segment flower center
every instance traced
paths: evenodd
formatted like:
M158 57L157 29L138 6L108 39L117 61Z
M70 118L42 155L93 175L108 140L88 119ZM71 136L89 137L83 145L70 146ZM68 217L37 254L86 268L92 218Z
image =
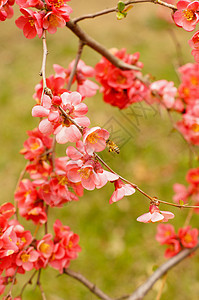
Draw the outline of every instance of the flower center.
M124 84L126 82L127 78L120 74L121 75L118 75L117 79L117 83L122 84Z
M43 242L39 248L40 251L44 253L48 253L50 249L49 250L50 246L50 245L44 242L44 244Z
M191 129L195 132L199 132L199 124L196 124L196 123L192 125Z
M30 257L30 255L25 253L24 252L21 256L21 260L24 262L28 262Z
M190 234L186 234L184 237L184 241L187 243L190 243L192 240L192 236Z
M32 27L34 27L34 21L31 17L31 19L29 19L29 22Z
M99 137L98 133L94 132L95 133L90 133L92 134L88 135L87 139L89 142L89 143L93 144L97 143L100 137Z
M80 173L81 178L86 179L88 179L90 175L91 171L91 169L89 168L83 168L79 170L76 172Z
M48 19L50 24L52 25L50 26L57 27L58 27L59 23L57 17L56 16L51 14L49 17L49 19Z
M188 20L186 21L192 21L194 18L194 12L191 10L184 10L183 13L184 17Z
M36 142L32 144L31 145L31 150L35 150L39 148L41 146Z

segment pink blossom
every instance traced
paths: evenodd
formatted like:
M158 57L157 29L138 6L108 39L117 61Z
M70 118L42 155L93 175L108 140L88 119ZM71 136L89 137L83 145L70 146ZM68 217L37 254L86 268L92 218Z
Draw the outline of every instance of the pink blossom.
M176 238L175 230L173 226L170 224L159 224L157 228L156 240L162 244L166 244L168 243L170 239L172 239Z
M40 0L16 0L16 4L23 8L34 7L38 9L40 9L44 8L44 3Z
M37 251L46 259L50 258L52 254L54 248L54 244L52 240L52 236L51 234L47 234L41 239L43 240L38 241L37 246Z
M50 34L54 34L57 30L57 27L64 27L66 22L62 16L53 12L54 11L49 11L45 16L43 19L43 28L47 30Z
M168 258L175 256L175 255L181 251L181 246L179 241L175 239L169 239L169 241L167 243L168 247L165 251L165 257Z
M81 60L79 60L76 71L73 81L73 84L76 80L77 84L77 91L81 94L83 98L87 97L91 97L95 95L98 88L99 88L97 84L87 79L87 77L94 77L95 75L95 71L92 67L88 66ZM68 69L65 69L59 65L55 64L53 66L57 76L59 76L65 79L67 84L68 83L71 71L72 71L75 61L72 61L69 65Z
M199 47L199 31L196 31L190 40L188 41L191 48L193 49L197 49L198 51Z
M40 13L31 11L31 10L25 8L21 8L20 11L25 15L20 17L15 21L15 22L17 26L18 27L23 30L23 32L26 38L31 39L35 37L38 33L39 38L41 38L43 32L42 23L42 17Z
M174 13L173 18L177 26L184 28L187 31L191 31L195 29L196 23L197 23L199 18L198 14L199 2L197 1L193 1L193 2L185 0L180 0L177 4L177 8L178 10Z
M69 202L73 200L78 200L77 196L69 190L65 182L59 182L58 178L51 178L49 182L46 182L42 185L41 186L38 192L40 196L40 198L46 202L46 203L52 207L60 207L65 203Z
M199 168L193 168L195 169L190 169L187 174L186 176L186 180L190 183L194 185L198 185L199 183Z
M166 108L170 109L174 106L175 102L175 97L177 93L177 88L175 87L173 82L169 82L165 80L160 80L155 82L154 82L150 85L150 89L152 94L152 98L153 102L155 99L153 98L156 98L156 101L165 106ZM157 96L153 93L156 92L159 96L160 97L155 97Z
M93 128L85 130L83 137L83 142L86 148L87 153L90 155L94 154L92 153L95 152L99 152L105 149L106 145L106 141L109 137L109 132L106 130L99 127L93 127Z
M153 222L151 223L158 222L166 222L170 219L172 219L174 218L174 214L168 211L160 211L158 207L156 205L152 204L151 204L149 208L149 212L144 214L137 218L137 221L147 223Z
M196 246L198 242L198 229L195 228L191 229L190 226L188 226L184 228L180 228L178 233L180 240L180 241L183 246L187 248L192 248Z
M18 255L17 254L16 262L17 266L21 266L25 271L29 271L33 269L34 265L34 264L37 260L39 256L39 253L37 251L33 250L35 248L31 247L26 250L20 251Z
M8 219L12 216L13 216L16 210L15 209L14 205L12 203L6 202L7 203L3 203L0 207L0 215L6 218L7 219Z
M77 142L81 137L81 133L77 126L72 123L68 118L61 113L58 107L56 108L52 103L50 97L44 97L43 105L37 105L33 107L32 114L35 117L48 117L42 120L39 125L39 129L42 133L46 134L50 134L52 133L56 135L56 139L58 143L63 144L69 141L72 142ZM87 106L83 103L81 103L82 99L81 95L77 92L70 93L64 93L60 96L62 101L60 106L73 121L78 125L84 127L88 127L90 123L89 119L85 116L84 116L87 112Z
M54 224L53 227L55 234L55 240L56 242L61 240L64 236L68 234L69 231L70 233L70 227L63 225L61 221L58 219L57 219Z
M173 200L177 203L179 203L180 200L184 202L186 202L189 195L187 188L184 185L180 184L177 183L173 185L173 189L175 193L174 198L173 196Z
M115 188L115 190L112 195L109 201L110 205L111 204L120 200L125 196L128 196L133 194L134 192L135 194L135 189L129 184L125 184L119 179L114 182Z

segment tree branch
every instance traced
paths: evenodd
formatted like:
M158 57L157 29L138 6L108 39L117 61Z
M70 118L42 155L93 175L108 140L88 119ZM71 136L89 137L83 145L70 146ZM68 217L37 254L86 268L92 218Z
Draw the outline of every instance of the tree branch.
M66 23L66 25L82 42L83 43L90 47L103 56L108 60L115 66L123 70L135 70L140 71L141 69L133 65L128 64L123 61L119 59L110 52L103 46L95 40L92 38L77 25L74 21L70 20L70 21Z
M83 50L84 44L80 39L79 44L79 45L75 61L72 71L71 71L67 87L68 90L70 90L72 83L74 77L76 72L77 66L81 56Z
M83 20L88 19L94 18L100 16L114 12L117 12L118 10L117 6L112 8L106 9L96 13L84 15L77 18L73 19L73 22L76 23ZM125 6L127 6L131 4L142 3L152 3L161 5L171 9L171 10L175 11L177 10L176 6L173 5L160 0L136 0L132 1L128 1L124 2Z
M80 282L85 286L94 294L101 299L106 300L114 300L111 298L102 291L94 284L87 279L81 274L76 272L69 269L64 269L64 273Z
M46 39L46 30L44 30L42 38L43 44L43 57L41 70L39 74L40 74L41 77L42 75L43 81L43 87L41 99L41 104L43 100L43 96L45 92L46 87L47 89L46 82L46 61L48 52L47 48Z
M199 248L199 241L198 244L193 248L189 249L185 249L173 257L171 258L162 265L135 291L128 299L129 300L141 300L149 291L158 279L159 279L171 269L178 264L195 251Z

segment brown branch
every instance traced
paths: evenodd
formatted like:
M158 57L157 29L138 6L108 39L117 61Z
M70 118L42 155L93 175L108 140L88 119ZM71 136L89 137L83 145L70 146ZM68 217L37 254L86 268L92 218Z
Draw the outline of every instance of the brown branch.
M35 270L33 274L32 274L30 278L23 286L20 294L19 297L22 297L22 295L25 289L28 284L32 284L32 280L36 274L37 272L37 270Z
M171 269L178 264L195 251L199 248L199 241L198 243L194 248L190 249L185 249L173 257L171 258L162 265L135 291L133 293L128 299L129 300L140 300L150 291L152 287L158 279L159 279Z
M103 56L108 60L115 66L123 70L139 70L141 69L133 65L128 64L123 61L119 59L110 52L103 46L98 42L92 38L85 32L76 24L75 25L74 21L70 20L70 21L66 23L66 26L86 45L90 47Z
M40 280L41 272L41 268L38 273L37 283L36 283L38 286L41 292L41 295L43 300L47 300L42 286Z
M44 30L42 38L43 44L43 57L41 70L39 74L41 77L42 75L43 83L43 87L41 99L41 103L42 103L44 94L45 92L46 87L47 89L46 82L46 61L48 52L47 48L46 39L46 30Z
M80 282L85 286L94 294L101 299L106 300L114 300L111 298L102 291L94 284L87 279L81 274L76 272L69 269L64 269L64 273Z
M94 153L94 157L100 161L109 171L117 175L120 179L128 184L129 184L134 188L141 193L151 201L154 202L154 200L158 204L160 203L176 207L181 208L198 208L198 206L188 205L185 204L185 205L176 204L164 201L159 199L155 197L152 197L142 190L135 184L133 183L121 176L113 170L110 167L98 154ZM81 133L82 135L83 133L84 128L80 126L65 112L61 106L59 106L59 108L63 115L72 123L78 128Z
M133 183L121 176L111 169L107 163L103 161L103 160L100 156L95 153L95 157L111 172L119 176L120 179L128 184L129 184L135 189L141 193L151 201L155 201L154 200L160 203L176 207L181 208L198 208L198 206L184 205L176 204L164 201L154 197L152 197L142 190L135 184Z
M60 105L59 108L63 115L72 123L78 128L81 133L83 133L83 128L76 123L63 109Z
M178 67L182 66L184 64L183 60L182 49L180 44L177 38L174 30L170 28L171 29L168 29L169 34L174 44L176 51L178 63Z
M73 19L73 22L76 23L83 20L88 19L94 18L100 16L114 12L117 12L118 10L117 6L112 8L106 9L96 13L84 15L77 18ZM177 9L177 7L173 5L160 0L136 0L132 1L128 1L124 2L125 6L127 6L131 4L142 3L152 3L161 5L171 9L171 10L176 11Z
M84 44L80 39L79 41L79 45L78 50L75 61L72 71L71 71L67 87L68 90L70 90L72 83L74 77L77 69L77 66L81 56L83 50Z

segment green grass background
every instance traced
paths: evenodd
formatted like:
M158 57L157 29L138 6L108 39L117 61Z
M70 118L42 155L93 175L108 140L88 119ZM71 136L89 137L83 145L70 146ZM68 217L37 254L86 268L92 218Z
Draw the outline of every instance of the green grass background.
M56 218L60 218L64 224L70 226L72 230L80 235L80 243L82 250L77 260L71 263L71 269L79 271L108 294L114 298L130 293L151 275L154 267L164 262L164 248L155 241L156 224L143 224L136 221L137 217L148 210L149 201L137 192L132 196L110 206L109 199L113 191L113 186L108 184L103 188L92 192L86 191L80 201L71 203L60 209L50 209L49 224L53 224ZM102 126L113 118L120 121L126 129L132 133L132 137L122 149L120 155L110 156L106 150L103 155L110 165L123 176L135 183L152 196L157 196L162 200L172 201L173 192L172 187L175 182L185 183L184 177L190 165L190 155L188 147L178 133L174 131L166 113L156 107L148 111L145 116L141 113L138 125L133 115L131 125L117 109L104 103L99 92L94 98L85 100L89 108L88 114L93 126L97 125ZM42 40L36 38L32 40L27 40L15 25L14 20L20 15L16 7L14 18L1 23L0 38L0 118L1 122L0 131L1 142L0 153L0 202L13 201L13 195L19 175L25 164L25 159L18 153L27 137L26 132L37 126L38 120L31 117L31 109L35 102L32 98L34 87L40 80L39 74L42 60ZM144 64L144 73L149 73L157 80L162 79L173 80L178 86L179 82L175 68L177 64L176 48L168 29L172 27L182 48L184 63L193 61L187 41L192 35L173 25L168 26L164 21L157 18L158 9L157 5L149 4L136 4L129 13L127 18L118 22L114 13L91 20L82 21L80 25L92 36L108 48L115 47L119 48L126 47L128 53L140 52L140 59ZM199 291L198 279L199 275L198 264L198 254L191 259L187 259L169 273L167 279L161 299L192 300L198 299ZM42 283L48 300L54 300L97 299L85 287L65 275L57 277L58 273L54 269L49 268L42 273ZM48 52L46 72L48 76L53 73L52 64L56 63L66 67L75 56L77 50L78 40L67 28L59 29L56 34L47 36ZM115 6L117 1L73 0L69 3L74 11L71 17L76 17L86 13L91 13ZM162 205L161 210L170 210L175 213L176 217L171 223L177 228L184 224L188 211L173 209ZM100 60L100 55L85 46L82 58L86 64L94 66ZM24 300L41 299L39 290L32 285L26 289ZM144 299L154 300L161 285L160 279ZM30 276L32 272L28 272L24 276L19 276L18 283L22 285ZM192 222L192 226L198 226L198 216L194 215ZM59 146L58 152L64 154L66 146ZM27 222L22 221L24 225L34 231L34 227ZM139 130L134 130L134 123ZM165 8L165 14L169 9ZM192 166L197 165L194 161Z

